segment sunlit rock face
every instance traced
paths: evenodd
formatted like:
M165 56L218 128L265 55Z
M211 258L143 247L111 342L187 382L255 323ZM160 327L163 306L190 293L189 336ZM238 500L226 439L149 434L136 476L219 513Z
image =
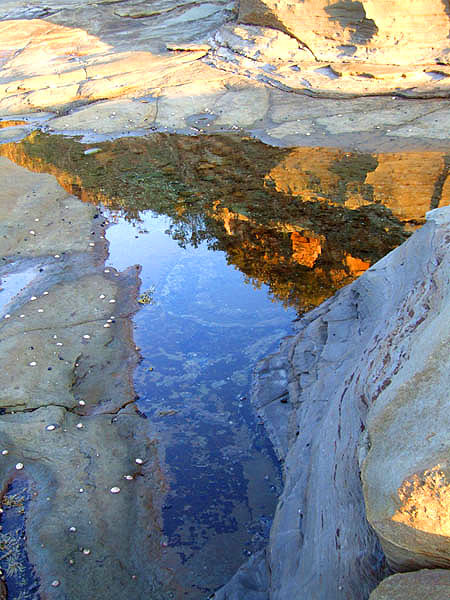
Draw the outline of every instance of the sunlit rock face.
M450 10L447 3L440 0L418 0L407 6L400 0L306 0L293 2L272 0L241 0L238 19L241 23L271 27L282 31L296 38L320 61L364 61L375 63L402 65L440 61L447 62L449 21Z

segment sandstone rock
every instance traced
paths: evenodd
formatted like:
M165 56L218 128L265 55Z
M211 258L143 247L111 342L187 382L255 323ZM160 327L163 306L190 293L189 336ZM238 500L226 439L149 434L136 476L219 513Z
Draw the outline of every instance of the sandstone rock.
M280 457L284 459L285 488L279 502L266 555L270 578L265 598L284 599L365 599L387 573L378 541L366 520L359 465L371 448L363 466L368 519L382 537L383 546L391 563L404 568L448 564L446 455L448 443L445 391L448 387L448 249L450 208L431 212L427 224L403 244L330 299L306 315L297 323L298 333L282 342L280 351L261 362L257 370L253 401L264 420ZM240 599L256 584L249 567L246 581L241 575L217 597ZM414 502L426 498L429 514ZM369 443L364 431L369 427Z
M399 360L394 378L386 381L369 413L368 426L370 449L362 470L368 520L379 535L389 561L396 569L406 570L424 567L449 566L448 538L450 534L450 489L447 459L448 453L446 391L449 385L448 366L450 332L446 316L449 310L448 287L448 255L437 245L442 238L448 243L448 227L441 225L441 231L432 242L437 251L433 263L424 270L409 298L405 298L401 316L408 324L408 329L394 330L390 340L378 343L388 357L394 347ZM430 213L430 219L443 219L449 209L438 209Z
M0 436L1 440L0 481L4 495L12 484L19 484L30 497L25 508L24 534L5 531L6 510L2 517L1 544L23 547L38 579L40 597L92 595L100 599L112 598L120 589L127 595L144 596L150 590L156 600L167 596L164 589L171 577L153 562L161 547L160 503L164 488L156 452L146 423L133 407L134 393L130 377L138 359L131 337L131 315L136 309L137 269L120 274L113 269L104 270L106 250L103 220L97 209L66 193L50 175L31 173L2 157L0 161L1 182L0 207L1 254L0 343L2 354ZM142 467L137 465L134 457L143 457ZM104 328L114 309L115 318ZM121 488L117 495L109 492L114 487Z
M300 2L291 2L271 0L241 0L238 19L242 23L272 27L288 33L309 48L317 60L337 62L343 60L362 61L372 63L397 64L430 63L447 54L448 50L447 38L449 25L449 12L440 0L421 0L407 11L401 1L369 0L358 1L344 0L331 3L326 0L307 0Z
M141 102L125 99L115 101L95 103L74 112L67 116L52 119L47 125L55 132L70 132L75 133L82 131L91 130L97 134L122 135L131 130L147 129L153 124L156 114L156 102Z
M374 590L370 596L370 600L425 600L443 600L450 597L450 571L439 569L429 570L425 569L419 571L393 575L382 581L380 585Z

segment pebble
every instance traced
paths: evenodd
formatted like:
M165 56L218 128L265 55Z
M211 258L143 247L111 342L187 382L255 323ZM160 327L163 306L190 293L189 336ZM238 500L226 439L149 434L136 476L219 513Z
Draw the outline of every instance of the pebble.
M106 296L103 294L102 293L99 297L100 299L104 299Z
M7 314L3 317L6 319L10 318L12 316L9 314Z
M18 316L20 316L20 318L24 318L25 316L26 315L22 314Z
M144 460L140 458L136 458L135 460L136 464L142 465L144 462Z
M1 454L4 456L8 455L9 453L9 451L5 449L6 450L2 450Z
M60 581L56 579L52 581L51 586L54 587L58 587L60 585Z
M110 269L106 269L105 268L104 273L109 273L110 271Z
M47 291L43 292L43 294L44 296L50 294L48 293L50 292Z
M57 341L56 346L62 346L64 345L60 342L58 342Z
M36 232L33 230L29 230L29 234L34 235L36 235Z
M56 426L54 425L48 425L46 428L47 431L52 431L56 429Z
M115 486L111 488L110 491L112 494L116 494L120 492L120 488L116 486Z
M94 147L96 148L90 148L84 151L84 154L87 155L93 154L99 152L101 152L101 148L100 148Z
M127 480L132 480L135 478L131 475L124 475L124 478Z
M60 255L59 254L55 254L54 257L55 258L60 258Z
M84 337L82 338L86 339L90 339L91 337L90 335L86 334L82 336Z
M23 463L20 463L20 462L15 465L16 470L22 470L24 467Z
M33 361L29 363L29 366L35 366L38 364L34 361Z
M79 492L82 493L84 492L84 488L79 488Z
M115 299L111 299L110 301L109 299L109 303L114 303L117 301Z
M94 242L90 242L89 245L90 247L94 247L95 245L95 243Z
M80 400L79 403L80 406L85 406L86 403L84 402L86 401Z
M40 309L39 308L37 312L42 313L45 311L41 308Z
M110 324L108 323L106 323L102 326L105 328L109 328L110 326Z
M72 527L69 527L69 531L72 532L76 532L77 530L78 529L74 526L70 526Z
M84 548L82 552L83 552L84 555L90 555L91 551L90 549L86 548Z
M79 429L85 428L84 427L83 423L77 423L76 427Z
M30 300L33 301L37 299L37 297L35 296L31 296Z

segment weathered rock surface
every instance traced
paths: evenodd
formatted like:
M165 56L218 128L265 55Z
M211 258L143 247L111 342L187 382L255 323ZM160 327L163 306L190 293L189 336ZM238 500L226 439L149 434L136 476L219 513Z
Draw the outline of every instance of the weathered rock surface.
M444 600L450 597L450 571L439 569L425 570L393 575L384 580L370 595L370 600Z
M240 0L238 22L243 23L271 27L285 32L296 39L320 61L352 61L400 65L431 63L436 61L445 62L448 54L448 31L450 24L449 8L440 0L418 0L406 10L401 0L363 0L359 1L343 0L332 2L325 0L304 0L300 2L289 2L285 0Z
M450 90L450 70L443 47L448 18L443 7L428 6L427 22L433 23L431 32L411 33L417 22L423 21L424 5L415 6L408 19L399 13L396 3L392 15L383 2L338 2L329 6L322 2L273 3L242 2L239 19L246 22L237 23L236 4L225 0L200 1L193 4L181 1L151 3L131 0L116 2L49 1L44 8L40 3L8 0L0 9L0 117L51 110L59 113L49 127L72 134L78 133L85 118L84 131L100 135L122 135L126 132L166 128L197 133L213 126L218 129L242 128L268 140L288 145L309 142L316 144L326 136L330 145L338 141L333 136L359 134L363 143L373 143L373 136L380 137L378 144L397 138L399 146L414 144L415 138L446 140L450 116L446 104L402 104L399 111L386 99L344 107L329 101L326 111L312 119L308 112L311 99L293 92L336 97L361 95L390 94L418 97L447 96ZM297 21L325 45L322 58L296 35L290 19ZM356 30L379 18L376 36L356 41L350 57L348 41ZM22 129L0 134L2 138L16 139L29 131ZM312 31L303 12L318 23ZM271 121L272 106L278 111L278 118ZM95 103L85 114L80 106ZM391 31L404 31L400 40ZM371 11L376 17L363 16Z
M386 357L386 361L397 363L394 375L387 378L372 408L367 423L370 449L363 466L362 473L368 520L379 535L389 562L397 569L404 570L435 566L450 567L449 539L450 533L450 485L449 480L448 409L450 329L448 322L450 303L448 294L450 269L448 251L450 237L447 208L431 214L440 227L431 240L432 260L427 263L420 259L411 270L415 278L410 294L404 297L395 318L391 318L387 325L389 336L378 342L378 351Z
M138 306L134 299L138 283L136 268L124 273L104 268L107 246L104 237L105 219L95 208L66 193L50 175L31 173L1 157L0 234L1 243L0 348L2 354L0 436L0 481L3 509L0 542L8 574L28 568L16 550L22 548L37 573L40 597L55 598L91 597L106 599L116 595L159 598L168 597L163 590L174 579L170 572L152 562L161 552L161 502L166 487L159 469L157 451L147 423L133 407L134 391L130 377L138 360L131 334L131 316ZM23 512L25 535L5 530L10 486L19 484L31 498Z
M386 572L379 543L366 520L359 465L364 460L364 487L369 521L380 535L389 561L398 568L449 565L447 481L448 430L446 396L448 388L448 295L450 208L431 211L428 222L405 243L370 268L359 279L301 319L297 324L298 334L283 341L280 352L262 361L258 367L253 399L284 462L285 487L278 506L265 559L270 581L264 599L365 599ZM239 599L260 585L261 577L255 580L250 566L245 580L242 572L216 595L217 599Z

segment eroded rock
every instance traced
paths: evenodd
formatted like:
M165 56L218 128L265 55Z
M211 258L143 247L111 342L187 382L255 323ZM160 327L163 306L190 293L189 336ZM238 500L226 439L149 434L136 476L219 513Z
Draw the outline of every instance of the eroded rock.
M104 233L107 224L101 212L64 191L51 176L27 172L3 157L0 161L2 188L0 194L0 230L2 239L0 349L2 353L0 436L0 480L3 503L8 501L8 489L18 481L25 486L30 500L23 508L25 534L0 533L2 547L23 547L21 563L2 552L8 573L28 568L24 561L25 556L36 573L40 596L48 598L91 596L104 600L119 593L128 596L166 598L166 586L172 586L173 574L156 564L162 548L161 525L161 504L166 488L159 466L157 450L146 422L133 407L134 393L131 376L138 358L131 334L131 316L138 306L135 300L139 272L135 267L123 273L104 266L107 248Z
M446 208L431 212L425 226L355 281L299 321L297 335L282 342L280 352L262 361L257 370L253 399L285 466L285 488L279 502L265 559L270 578L265 598L365 599L388 571L377 539L365 516L379 534L390 565L404 569L448 565L447 447L448 437L446 394L448 387L448 253L450 209ZM241 598L258 585L250 565L244 579L241 574L217 594L217 598ZM361 489L360 464L365 458L363 472L366 506Z
M370 600L422 600L426 598L428 600L443 600L450 596L450 572L446 570L438 569L429 570L426 569L409 573L396 574L387 578L374 590L370 596Z

